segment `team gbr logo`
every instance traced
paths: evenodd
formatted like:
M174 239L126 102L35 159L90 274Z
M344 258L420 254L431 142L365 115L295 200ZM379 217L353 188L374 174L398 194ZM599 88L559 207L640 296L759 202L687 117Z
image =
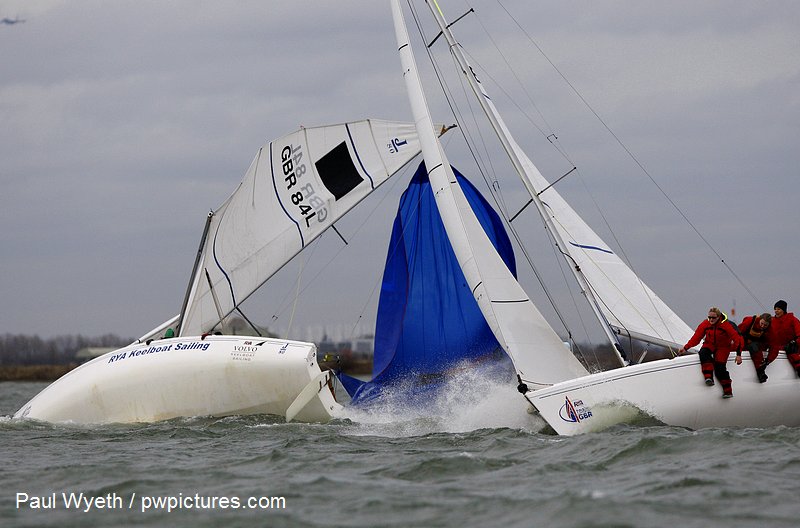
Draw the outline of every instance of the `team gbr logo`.
M588 406L585 406L582 400L571 401L569 397L565 397L565 402L559 411L559 417L564 421L572 423L578 423L584 420L592 417L592 413Z

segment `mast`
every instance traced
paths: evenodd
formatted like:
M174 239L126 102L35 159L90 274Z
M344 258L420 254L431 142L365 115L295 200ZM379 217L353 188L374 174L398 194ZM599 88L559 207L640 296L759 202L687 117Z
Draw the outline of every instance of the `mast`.
M206 221L200 242L188 285L176 327L175 335L181 335L181 328L194 284L197 279L197 274L202 257L211 223L214 216L214 212L209 212Z
M497 340L510 357L521 380L536 389L587 374L586 370L566 348L513 276L497 252L472 211L456 179L440 143L435 136L431 118L409 40L399 0L393 0L391 5L406 87L434 197L449 240L472 293L487 323Z
M599 321L606 336L611 343L621 365L626 366L628 362L621 346L607 319L600 308L599 303L581 269L570 257L565 243L533 184L528 173L530 169L538 171L516 142L496 108L481 84L452 33L436 0L425 0L448 43L451 53L458 63L472 90L518 174L543 220L556 248L568 261L569 267L578 283L581 290ZM523 162L523 157L530 166Z

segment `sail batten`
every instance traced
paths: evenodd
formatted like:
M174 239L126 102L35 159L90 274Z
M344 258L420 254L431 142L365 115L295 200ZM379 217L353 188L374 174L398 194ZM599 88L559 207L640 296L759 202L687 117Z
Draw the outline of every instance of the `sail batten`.
M210 331L292 258L376 188L411 161L421 151L414 124L376 120L363 120L335 125L304 128L269 142L257 152L241 183L227 200L214 212L201 260L203 273L208 273L208 279L193 278L191 291L180 329L180 335L197 335Z

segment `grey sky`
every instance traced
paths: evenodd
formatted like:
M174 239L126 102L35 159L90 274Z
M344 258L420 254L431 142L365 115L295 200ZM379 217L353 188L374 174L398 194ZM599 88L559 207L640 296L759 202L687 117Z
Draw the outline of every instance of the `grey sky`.
M261 144L303 125L326 124L367 117L409 120L410 112L401 77L388 1L264 2L40 1L0 1L0 17L21 16L27 23L0 27L0 184L0 248L0 332L138 336L178 312L206 213L229 196ZM800 312L798 170L800 163L800 6L796 1L540 2L505 0L504 4L769 310L778 297ZM592 223L603 222L589 199L577 194L585 185L602 207L638 273L693 327L712 303L728 310L736 301L737 319L761 309L676 213L493 0L473 0L477 13L456 25L455 33L488 76L512 81L480 25L486 25L551 127L549 131L529 101L518 102L548 132L555 132L580 169L583 181L572 177L559 186L565 196ZM294 337L303 338L309 325L371 326L380 275L397 198L408 180L408 174L344 221L340 230L355 239L312 284L306 284L342 245L329 234L304 259L302 292L295 307L292 298L301 264L293 262L247 310L250 318L284 329L292 318ZM495 87L488 85L519 140L551 181L568 167ZM452 122L431 83L434 120ZM467 9L463 1L442 2L451 20ZM541 298L537 285L526 283L532 296ZM444 47L436 46L442 64L447 65ZM419 6L430 33L430 15Z

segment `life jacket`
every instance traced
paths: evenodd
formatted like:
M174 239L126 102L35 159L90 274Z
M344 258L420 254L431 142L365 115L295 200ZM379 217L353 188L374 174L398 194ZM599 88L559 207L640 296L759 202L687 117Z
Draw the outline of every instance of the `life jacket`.
M739 332L747 343L755 341L759 343L765 341L767 337L766 333L769 327L762 329L758 322L762 319L756 315L749 316L751 317L746 317L739 328Z
M739 343L725 332L723 325L728 325L736 328L735 335L739 336L738 328L730 321L725 319L715 325L709 324L704 332L703 339L703 346L715 351L722 351L727 352L733 349L739 349Z
M721 336L724 340L725 335L721 328L717 325L708 325L704 332L703 337L703 346L710 349L715 350L719 347L719 341L718 337Z
M750 325L750 330L747 331L747 337L752 341L761 341L764 336L764 332L768 330L765 328L761 329L761 325L757 324L762 321L759 317L753 316L753 321Z
M725 314L722 314L721 321L713 324L706 320L701 322L694 334L683 348L688 349L698 344L702 340L704 348L707 348L719 355L723 356L732 350L740 350L743 344L743 340L735 324L729 320Z

